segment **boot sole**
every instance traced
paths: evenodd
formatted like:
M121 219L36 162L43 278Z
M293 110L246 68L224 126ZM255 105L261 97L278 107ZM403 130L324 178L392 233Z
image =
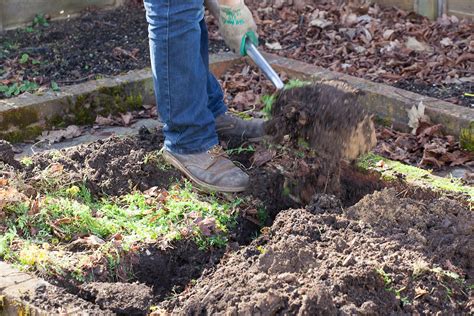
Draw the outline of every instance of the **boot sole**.
M163 157L166 161L172 165L180 171L200 188L206 191L234 193L246 191L247 186L243 187L225 187L215 186L207 183L195 177L182 163L166 150L163 150Z

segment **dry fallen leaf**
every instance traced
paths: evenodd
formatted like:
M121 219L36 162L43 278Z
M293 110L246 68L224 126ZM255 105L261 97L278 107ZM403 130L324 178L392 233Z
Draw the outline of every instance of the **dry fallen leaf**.
M256 167L260 167L262 166L273 159L276 153L274 150L265 149L263 150L257 150L251 158L251 160L252 164Z
M216 231L217 227L216 226L216 220L213 218L205 218L205 219L197 221L196 223L202 234L203 235L207 237L212 236L212 233Z
M100 115L99 114L96 118L95 123L96 124L100 126L106 126L111 125L116 122L115 121L110 115L108 117L104 117Z
M71 125L66 128L67 129L51 131L43 132L41 136L40 135L39 140L46 140L50 142L48 143L56 143L61 141L65 139L71 139L80 136L82 133L81 129L77 126L75 125Z
M448 37L443 38L440 42L440 44L446 47L448 46L452 46L453 45L453 41Z
M129 112L128 112L124 114L120 114L123 124L126 126L130 125L131 122L133 118L133 115Z
M415 290L415 295L414 299L420 298L420 297L429 293L429 291L427 291L427 290L420 287L416 287Z
M268 48L272 50L282 50L283 48L279 42L269 43L268 42L264 45Z
M4 207L10 204L21 202L27 200L26 196L12 187L2 188L0 186L0 210L3 210Z
M412 37L408 37L406 42L405 45L408 49L415 51L421 52L431 50L431 47L426 43L418 41L416 38Z
M420 121L429 121L429 117L425 115L425 106L423 102L424 101L420 101L417 107L414 105L411 109L407 111L408 115L409 123L408 121L408 126L412 128L412 134L415 134L420 124Z

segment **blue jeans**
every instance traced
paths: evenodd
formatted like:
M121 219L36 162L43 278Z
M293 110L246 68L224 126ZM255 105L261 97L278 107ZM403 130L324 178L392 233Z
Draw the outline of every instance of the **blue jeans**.
M188 154L204 152L219 143L215 128L215 118L227 111L223 98L223 93L217 80L209 70L208 35L207 29L204 19L204 9L203 0L144 0L149 30L150 53L155 92L160 117L164 124L165 148L172 152L180 154Z

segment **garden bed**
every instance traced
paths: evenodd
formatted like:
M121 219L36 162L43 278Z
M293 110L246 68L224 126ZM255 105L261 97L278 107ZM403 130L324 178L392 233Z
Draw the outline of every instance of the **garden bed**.
M296 106L294 102L271 103L254 105L273 117L276 138L257 143L244 143L221 138L221 144L233 160L248 172L251 178L250 188L242 194L208 194L197 190L175 170L164 162L159 151L163 142L162 133L142 128L138 136L121 138L115 137L59 151L49 151L15 160L12 148L4 141L0 147L0 257L49 281L22 295L22 303L48 312L73 313L80 309L92 313L140 314L170 312L181 314L233 311L239 313L289 313L322 311L348 313L431 313L439 311L462 314L472 312L473 278L472 205L467 191L424 188L407 184L400 174L384 179L377 173L367 171L367 156L352 166L336 158L341 156L338 146L328 146L338 140L323 135L300 118L306 110L319 111L322 119L330 119L334 131L346 121L346 115L321 110L334 98L357 98L355 94L335 90L331 86L313 92L319 99L307 93L307 87L299 90L313 101ZM238 109L237 90L240 79L225 79L224 85L231 109L243 116L258 115L253 108ZM238 74L250 82L262 78L245 65ZM289 117L286 107L297 106ZM290 81L295 87L305 83ZM260 94L265 88L261 87L253 93Z
M33 155L16 163L2 164L1 192L2 239L0 245L2 258L47 279L53 285L38 286L34 293L22 295L24 302L50 312L68 312L60 307L69 306L93 313L145 314L153 310L183 313L223 311L277 313L317 310L384 313L388 311L429 313L439 311L458 313L472 313L473 246L472 241L473 214L462 203L443 194L409 187L400 181L384 182L377 175L361 171L353 166L342 165L340 186L330 186L326 195L306 190L327 187L312 176L318 160L304 145L297 151L265 144L243 144L227 151L251 174L251 188L242 195L207 194L197 191L176 172L164 163L157 151L162 143L160 134L143 130L137 138L112 138L76 148ZM278 154L268 160L267 150L278 150ZM8 156L5 145L2 157Z
M336 6L322 3L315 6L308 6L299 12L293 7L276 8L260 6L260 2L249 1L259 24L263 50L377 82L384 82L401 88L469 107L472 103L472 75L469 70L473 64L472 37L472 23L451 18L433 22L419 16L394 9L381 9L376 6L368 7ZM27 91L36 91L40 86L44 89L57 89L64 85L69 85L104 76L115 75L129 70L149 67L149 56L145 12L138 5L106 12L86 11L80 18L67 21L52 22L47 26L38 25L34 27L6 32L0 36L2 69L2 98ZM227 50L219 35L214 20L209 16L210 39L210 51L215 52Z

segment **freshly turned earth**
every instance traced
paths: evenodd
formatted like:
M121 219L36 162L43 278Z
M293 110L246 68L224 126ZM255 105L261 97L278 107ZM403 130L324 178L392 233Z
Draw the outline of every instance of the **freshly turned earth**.
M468 314L473 312L472 293L466 285L472 285L474 255L474 217L471 211L446 198L423 201L400 197L395 190L390 189L365 196L359 203L347 209L341 209L339 200L329 195L316 195L313 201L303 209L289 209L279 213L270 229L249 245L225 257L215 269L202 276L195 286L173 299L162 303L162 309L177 315L226 313L231 314L259 314L263 315L286 314L323 314L332 315L414 313L430 314L442 311L448 314ZM429 270L436 267L459 274L459 280ZM379 268L391 276L390 284L384 283ZM398 299L395 293L398 289L400 294Z
M269 214L266 229L247 220L248 214L240 214L237 227L231 232L228 248L202 251L188 240L179 241L164 249L150 246L139 248L131 266L133 274L128 283L97 275L97 282L76 285L52 278L52 285L37 288L35 293L23 296L25 300L48 311L60 313L65 306L75 306L83 312L109 314L115 313L145 315L156 305L161 312L180 315L228 313L293 314L369 314L412 313L431 314L441 311L450 314L473 314L472 296L474 251L474 217L472 211L453 199L421 192L412 195L406 187L383 189L387 185L344 164L334 163L335 157L306 148L298 149L298 143L287 141L288 149L276 149L269 144L256 145L257 151L247 156L234 157L247 167L252 179L251 187L244 195L252 197L256 208L265 206ZM32 164L16 171L32 188L43 171L54 164L61 164L66 183L83 180L97 197L103 194L120 195L135 189L145 190L152 186L167 187L172 177L180 177L176 171L161 167L156 160L144 159L162 147L162 135L143 130L137 138L113 138L52 154L44 153L32 156ZM300 120L291 116L279 121L283 134L308 136L308 144L317 145L310 136L319 137L310 124L294 130L291 122ZM323 179L326 166L337 166L332 175ZM309 109L295 102L298 115ZM292 95L281 96L291 103ZM298 157L297 150L302 150L304 155ZM323 106L319 113L326 113Z

